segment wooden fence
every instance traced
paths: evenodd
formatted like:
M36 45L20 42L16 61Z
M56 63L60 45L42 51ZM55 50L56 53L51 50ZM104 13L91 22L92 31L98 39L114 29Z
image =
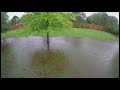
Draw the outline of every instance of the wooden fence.
M104 26L96 25L92 24L82 23L72 22L73 25L72 26L76 28L85 28L98 30L105 31L106 29L106 27ZM10 25L10 30L14 30L23 28L24 27L23 24L16 24L11 26Z
M86 28L99 30L104 31L106 30L106 27L104 26L96 25L92 24L82 23L73 22L73 27L78 28Z

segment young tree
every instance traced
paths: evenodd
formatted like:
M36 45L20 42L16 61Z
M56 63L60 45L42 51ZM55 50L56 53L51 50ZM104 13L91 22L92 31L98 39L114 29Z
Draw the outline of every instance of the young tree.
M66 16L68 15L60 12L33 12L31 13L26 14L28 15L24 15L23 20L27 26L31 29L31 32L34 32L35 31L39 33L40 32L45 31L47 34L47 42L49 45L49 34L50 30L62 30L64 28L70 27L71 23L69 20L68 16Z
M49 29L58 30L59 30L60 27L60 29L64 28L69 27L70 23L70 22L66 15L59 12L43 12L37 13L39 12L35 13L32 14L34 14L32 19L33 19L31 22L32 29L35 30L39 31L39 30L43 29L48 31Z

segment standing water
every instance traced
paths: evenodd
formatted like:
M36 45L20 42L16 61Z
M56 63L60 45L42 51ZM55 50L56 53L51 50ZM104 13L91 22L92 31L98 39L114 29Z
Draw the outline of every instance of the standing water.
M20 37L18 38L7 38L3 40L1 47L1 77L4 78L53 78L57 78L55 77L62 78L110 78L119 77L119 42L113 43L87 38L80 38L60 37L50 37L50 42L49 46L50 50L48 51L47 45L47 41L46 37Z

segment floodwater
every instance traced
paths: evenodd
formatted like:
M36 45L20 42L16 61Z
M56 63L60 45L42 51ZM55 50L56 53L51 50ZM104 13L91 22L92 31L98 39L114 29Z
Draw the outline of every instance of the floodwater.
M50 41L49 46L50 50L48 51L46 37L37 37L39 36L34 37L29 37L9 38L4 38L2 43L1 44L1 77L4 78L57 78L107 78L114 78L119 77L119 42L114 43L102 41L94 39L89 38L85 38L59 37L50 37Z

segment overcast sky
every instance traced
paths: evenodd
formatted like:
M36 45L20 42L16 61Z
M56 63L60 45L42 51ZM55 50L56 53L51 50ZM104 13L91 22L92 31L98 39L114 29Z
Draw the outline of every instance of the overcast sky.
M15 17L15 15L19 17L20 17L25 14L23 13L25 12L8 12L9 20L11 20L14 15ZM118 20L119 22L119 12L107 12L107 14L111 16L115 16ZM97 12L85 12L86 14L86 16L90 16L92 14Z

